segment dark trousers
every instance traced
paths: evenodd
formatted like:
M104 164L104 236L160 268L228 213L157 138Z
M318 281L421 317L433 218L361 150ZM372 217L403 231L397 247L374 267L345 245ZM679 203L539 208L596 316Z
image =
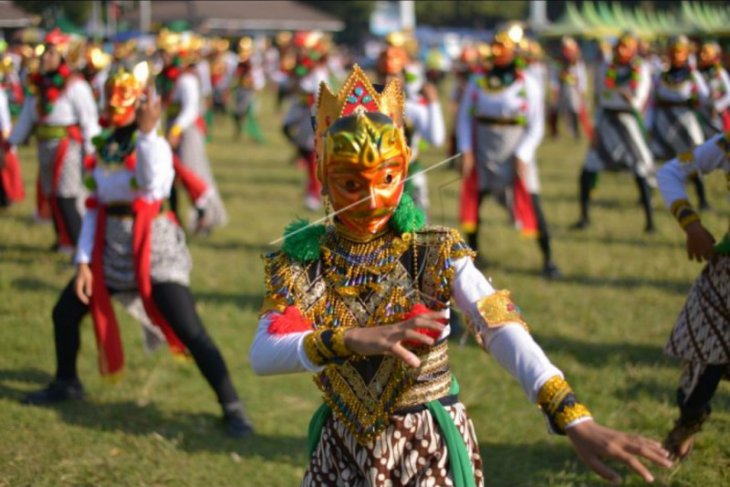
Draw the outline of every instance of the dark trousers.
M55 197L57 203L60 210L61 216L69 236L73 245L77 244L81 229L82 221L82 217L77 207L77 198L73 197L68 198L62 197ZM53 222L58 236L59 233L59 229L54 218Z
M587 224L590 220L589 214L590 200L590 194L592 190L596 185L598 174L595 172L583 169L579 178L579 201L581 213L581 221ZM653 217L653 211L651 207L651 191L648 183L645 177L635 176L635 180L640 197L640 201L645 213L645 229L650 230L654 228Z
M689 394L680 388L677 391L677 403L679 407L681 415L681 419L686 422L691 422L696 420L711 412L711 407L710 402L728 368L728 364L712 364L706 366L704 371L697 380L697 383Z
M540 198L538 194L530 194L536 216L538 229L538 236L537 241L544 260L544 265L552 262L550 238L549 228L541 206ZM466 234L468 244L475 252L479 252L479 246L478 241L479 229L481 225L481 217L478 217L476 227L474 231ZM482 192L479 196L478 206L481 207L482 202L490 194Z
M165 319L189 351L201 372L216 394L219 402L223 405L230 404L238 401L238 397L232 383L222 355L207 333L196 311L193 297L188 287L175 283L158 283L152 285L152 299ZM72 279L63 291L52 312L57 363L56 378L60 380L77 379L77 358L80 347L80 324L83 318L89 311L89 307L79 300L74 290L76 280Z

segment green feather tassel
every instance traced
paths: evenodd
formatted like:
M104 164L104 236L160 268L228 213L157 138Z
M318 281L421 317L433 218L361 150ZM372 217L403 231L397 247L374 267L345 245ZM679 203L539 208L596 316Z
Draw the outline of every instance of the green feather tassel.
M410 194L404 193L399 204L390 221L390 227L396 232L400 234L414 232L422 229L425 225L426 218L424 213L421 209L417 208Z
M320 257L320 239L325 234L326 228L324 225L311 225L307 219L298 219L291 223L285 228L284 237L284 241L281 248L282 252L295 261L302 263L318 260Z

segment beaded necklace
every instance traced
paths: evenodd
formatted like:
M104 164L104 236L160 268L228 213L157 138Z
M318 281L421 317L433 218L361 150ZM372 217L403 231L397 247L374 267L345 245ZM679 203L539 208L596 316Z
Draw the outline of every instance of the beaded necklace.
M619 67L627 65L623 64L619 64L612 62L607 70L605 79L604 80L605 87L610 90L615 89L619 85L624 85L628 79L630 89L633 91L637 89L640 78L640 63L635 61L629 63L631 67L628 78L625 74L623 76L619 76Z
M47 73L35 73L30 76L32 91L39 95L38 111L41 117L45 116L51 113L57 100L65 88L68 80L72 73L66 62L62 62L57 70Z
M519 81L523 83L517 93L519 100L519 113L516 118L519 125L527 125L528 100L524 81L525 77L520 62L516 62L504 68L496 68L488 71L477 79L478 86L489 93L496 93L510 86L515 82ZM476 115L476 104L473 105L472 112L472 116ZM479 97L475 92L475 98Z
M379 292L383 289L382 283L389 279L389 274L396 266L401 256L413 240L410 232L399 236L390 231L367 242L355 242L343 237L336 230L328 233L322 246L323 266L324 275L331 286L339 294L345 296L356 296L369 290Z
M180 55L175 55L170 64L164 67L157 79L157 88L164 103L170 103L177 80L184 71L182 67L182 61Z

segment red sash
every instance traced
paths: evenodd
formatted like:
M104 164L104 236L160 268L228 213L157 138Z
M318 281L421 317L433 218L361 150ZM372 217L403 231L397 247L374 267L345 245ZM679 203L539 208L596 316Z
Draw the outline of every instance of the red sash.
M0 171L0 183L3 187L7 198L12 202L18 202L23 200L25 196L19 161L16 153L12 151L7 142L0 142L2 146L0 149L4 151L5 160L4 165Z
M91 269L93 277L90 310L93 320L98 352L98 366L101 375L111 375L120 372L124 364L124 355L118 324L104 278L103 252L105 243L106 207L91 198L87 202L87 208L97 208L97 222L91 264ZM152 223L159 213L162 201L149 202L139 198L131 205L135 216L133 228L133 255L138 292L146 312L151 321L160 328L173 354L186 354L185 347L160 312L152 299L152 284L150 274L151 267ZM135 164L131 156L127 166Z
M55 153L52 168L51 192L47 197L51 209L51 213L59 233L59 245L75 246L76 242L72 241L65 224L57 199L57 192L63 166L68 148L72 139L79 143L83 140L79 126L67 126L67 135L60 140Z
M200 178L194 171L184 166L180 158L177 154L173 153L173 165L176 177L178 179L185 189L193 203L196 206L201 197L208 191L208 184Z

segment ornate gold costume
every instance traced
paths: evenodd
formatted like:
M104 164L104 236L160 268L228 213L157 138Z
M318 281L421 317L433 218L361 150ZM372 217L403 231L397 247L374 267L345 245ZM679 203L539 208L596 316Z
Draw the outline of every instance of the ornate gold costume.
M296 262L282 252L276 252L266 257L267 297L265 311L283 306L295 306L314 327L316 331L387 325L403 320L416 303L421 303L432 310L443 310L449 306L454 259L474 255L455 230L434 227L422 231L398 235L392 230L368 242L360 243L346 240L331 226L321 240L321 259L307 263ZM448 365L447 346L444 342L431 348L419 348L416 352L423 362L419 368L411 369L398 358L390 356L361 357L352 355L337 363L330 362L314 379L335 414L362 443L370 439L384 428L390 415L397 409L423 403L446 395L452 382ZM312 345L317 350L308 356L315 357L329 354L313 338Z

